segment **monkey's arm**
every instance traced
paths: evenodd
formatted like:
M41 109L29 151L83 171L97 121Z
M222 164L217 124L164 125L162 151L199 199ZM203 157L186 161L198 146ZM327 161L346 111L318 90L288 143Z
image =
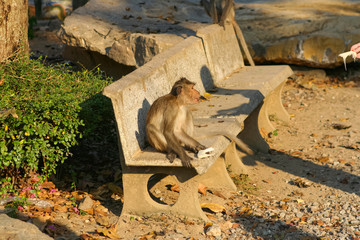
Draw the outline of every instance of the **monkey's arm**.
M197 153L198 151L206 149L206 147L197 141L192 137L188 135L185 131L182 130L175 133L175 134L181 143L183 143L186 147L191 149L193 152Z
M164 120L164 136L167 142L167 150L169 154L170 160L172 162L174 157L173 152L174 152L178 155L182 163L185 167L192 167L190 161L193 159L187 155L176 135L175 136L176 130L175 132L178 116L177 117L178 109L169 109L171 110L165 112L166 117Z

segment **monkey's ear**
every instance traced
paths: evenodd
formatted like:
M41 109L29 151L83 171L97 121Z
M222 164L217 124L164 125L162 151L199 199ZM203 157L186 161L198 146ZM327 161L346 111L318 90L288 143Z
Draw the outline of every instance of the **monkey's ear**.
M176 96L180 95L182 92L182 86L178 86L177 88L176 86Z

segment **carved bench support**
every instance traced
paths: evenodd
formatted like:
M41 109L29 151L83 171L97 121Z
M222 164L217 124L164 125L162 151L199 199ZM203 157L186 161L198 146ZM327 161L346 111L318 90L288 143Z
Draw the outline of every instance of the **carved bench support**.
M182 215L201 219L205 221L209 220L201 208L198 196L198 187L199 181L198 177L193 169L177 168L158 168L154 167L148 168L139 168L133 167L125 170L123 174L124 204L122 214L131 214L143 216L158 213L168 213L178 215ZM174 205L168 205L159 203L154 201L149 194L147 186L150 177L158 173L162 173L168 175L174 175L177 177L180 190L179 198Z
M282 91L284 86L286 83L286 81L284 81L265 98L263 106L260 111L259 116L259 125L261 130L262 128L267 132L272 132L276 130L269 118L270 114L276 116L274 117L284 122L289 122L290 118L289 114L288 113L283 106L281 98Z
M242 140L254 150L260 151L266 153L267 153L269 149L269 147L267 143L263 138L260 133L260 129L259 122L262 122L262 120L259 120L259 117L264 117L264 115L260 115L260 111L263 105L263 103L262 103L245 119L244 124L244 129L240 132L241 133L237 136Z
M233 173L238 175L241 174L246 174L246 167L239 156L240 153L237 150L235 142L231 142L229 146L227 148L224 153L225 157L226 166L230 173ZM247 156L245 153L244 156Z
M199 178L199 182L203 183L205 185L209 188L214 189L223 189L231 191L236 191L237 187L236 186L233 182L227 171L225 162L224 158L224 154L222 155L221 155L209 169L205 174L197 176ZM225 157L226 159L226 154Z

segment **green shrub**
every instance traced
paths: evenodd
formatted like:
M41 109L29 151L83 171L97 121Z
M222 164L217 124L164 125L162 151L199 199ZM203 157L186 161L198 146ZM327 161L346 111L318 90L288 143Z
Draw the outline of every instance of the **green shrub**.
M96 125L102 118L95 114L102 114L101 110L94 114L91 109L97 104L101 104L108 99L98 93L109 83L109 79L105 79L99 70L91 71L71 72L67 66L46 67L41 60L30 60L26 55L18 55L13 59L0 64L0 146L0 180L12 178L12 183L2 183L2 190L7 185L13 185L19 177L29 177L35 172L40 173L44 178L55 172L56 165L63 163L70 154L70 148L77 144L77 139L81 137L83 132L90 133L96 129ZM79 115L82 104L85 119L81 119ZM90 97L97 101L89 101ZM86 122L90 126L84 126Z

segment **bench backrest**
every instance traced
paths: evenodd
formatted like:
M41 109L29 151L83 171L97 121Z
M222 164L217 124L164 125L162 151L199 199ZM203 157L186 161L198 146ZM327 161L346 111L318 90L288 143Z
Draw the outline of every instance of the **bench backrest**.
M146 147L145 125L146 115L152 103L159 97L169 93L173 83L183 76L196 83L196 87L202 95L206 90L213 88L213 83L225 77L233 71L243 66L243 59L231 24L224 29L217 25L211 25L199 31L196 37L190 37L154 57L151 61L105 88L103 94L108 97L111 98L117 123L118 130L122 151L124 155L125 163L129 160L137 153Z

